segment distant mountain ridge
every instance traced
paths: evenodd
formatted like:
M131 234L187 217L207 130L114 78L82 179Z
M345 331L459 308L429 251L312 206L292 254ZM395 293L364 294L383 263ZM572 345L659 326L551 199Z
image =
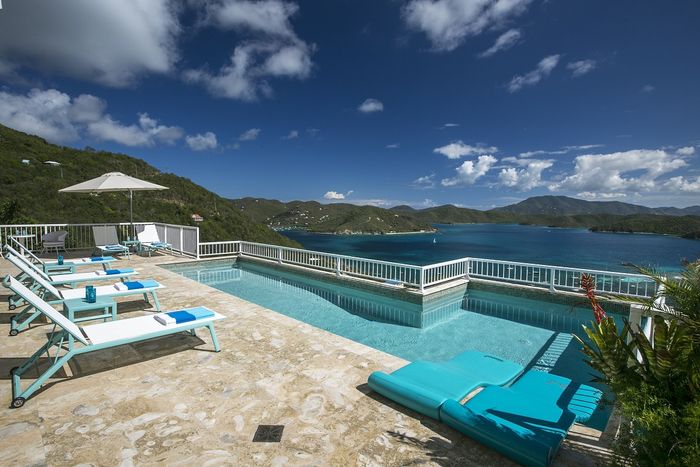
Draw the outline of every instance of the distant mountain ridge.
M564 196L555 196L554 195L532 197L518 203L503 207L492 209L491 212L506 212L515 214L536 215L568 215L595 214L629 215L644 214L651 214L677 216L690 215L700 215L700 206L691 206L686 208L664 207L654 208L633 204L616 201L590 201Z

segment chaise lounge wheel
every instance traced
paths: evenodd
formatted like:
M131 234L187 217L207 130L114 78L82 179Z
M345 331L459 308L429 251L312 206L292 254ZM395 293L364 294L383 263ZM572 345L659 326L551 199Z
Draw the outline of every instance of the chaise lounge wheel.
M13 303L10 303L9 306L9 310L15 310L17 307L17 305Z
M10 336L14 336L13 337L18 335L19 331L16 329L11 329L9 333Z
M14 398L12 402L12 408L20 408L25 404L26 400L25 398L21 397L16 397L18 398Z

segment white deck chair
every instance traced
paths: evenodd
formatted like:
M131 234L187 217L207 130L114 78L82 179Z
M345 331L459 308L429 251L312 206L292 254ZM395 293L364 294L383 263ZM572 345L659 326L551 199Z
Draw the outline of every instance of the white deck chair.
M26 273L26 268L29 268L52 283L52 285L74 285L80 282L89 282L127 278L139 273L132 268L123 268L79 273L59 274L53 274L49 275L40 269L26 258L10 248L8 250L7 259L11 262L23 272Z
M14 243L14 247L6 244L5 249L16 249L16 252L28 258L35 264L40 264L45 272L63 270L67 270L72 273L79 267L91 266L93 267L101 265L104 269L112 262L118 259L111 256L72 258L67 260L60 266L57 259L42 259L38 257L24 245L13 238Z
M213 317L205 318L178 324L162 325L151 315L79 327L68 319L14 278L8 276L6 280L10 288L15 293L26 297L28 302L54 323L54 330L47 336L49 340L20 366L11 370L12 386L12 400L11 407L16 408L22 407L27 399L74 356L123 345L184 332L189 332L194 335L196 329L208 328L215 351L219 352L220 348L214 327L214 322L225 317L215 312ZM33 366L44 353L50 355L53 364L25 389L21 389L21 375ZM55 347L55 355L51 356L49 352ZM58 355L63 351L63 355Z
M130 289L120 282L114 284L95 287L97 297L114 297L138 295L142 294L145 301L149 304L148 293L152 298L155 310L160 312L160 305L156 291L165 287L156 281L152 280L143 280L135 282L138 286ZM36 294L49 304L60 304L67 300L85 298L85 288L64 289L60 290L54 287L51 283L31 269L26 271L30 279L39 287L33 290ZM9 333L13 337L29 326L42 313L29 304L19 313L10 317L11 328ZM27 297L21 297L25 302Z
M150 255L152 251L165 250L169 250L172 254L172 245L169 243L161 242L156 228L154 224L146 224L142 232L138 233L137 236L141 247L146 249Z
M103 253L108 253L117 255L120 254L126 254L129 258L129 248L120 244L115 226L110 226L106 225L104 226L93 226L92 228L95 245L95 248Z

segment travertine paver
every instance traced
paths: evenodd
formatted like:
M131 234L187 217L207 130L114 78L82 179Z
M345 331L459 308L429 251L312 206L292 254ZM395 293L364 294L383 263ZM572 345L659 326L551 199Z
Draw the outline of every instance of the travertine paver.
M66 368L74 377L53 379L20 410L7 409L11 398L9 371L43 344L49 325L39 324L15 337L8 337L10 311L6 308L7 289L0 289L0 326L6 327L0 333L0 465L147 465L151 464L202 465L510 465L507 459L433 420L423 417L370 392L364 383L373 370L394 370L406 361L324 331L182 277L156 265L185 259L180 257L158 256L123 261L139 270L141 278L156 278L168 287L158 295L165 310L203 304L227 316L216 324L222 352L214 353L207 333L200 331L198 336L178 335L80 356ZM577 426L556 461L568 465L588 465L605 462L607 451L599 447L599 433ZM258 424L285 424L281 443L252 443ZM153 312L140 299L119 298L119 320ZM15 272L7 261L0 259L0 273Z

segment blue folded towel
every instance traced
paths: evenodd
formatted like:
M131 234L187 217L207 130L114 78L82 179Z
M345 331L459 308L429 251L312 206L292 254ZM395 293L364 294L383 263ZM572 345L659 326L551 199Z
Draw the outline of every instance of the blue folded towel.
M112 258L110 257L92 257L91 256L90 261L95 262L106 261Z
M124 274L132 273L135 271L131 268L124 268L122 269L110 269L105 271L105 274L109 275Z
M206 318L213 317L214 313L210 310L201 306L196 308L187 309L176 311L164 313L174 320L176 324L193 321Z
M138 281L126 281L122 283L128 288L126 289L131 290L140 289L144 288L144 284Z
M143 285L144 288L152 288L159 287L160 285L157 281L148 279L139 281L138 282Z

